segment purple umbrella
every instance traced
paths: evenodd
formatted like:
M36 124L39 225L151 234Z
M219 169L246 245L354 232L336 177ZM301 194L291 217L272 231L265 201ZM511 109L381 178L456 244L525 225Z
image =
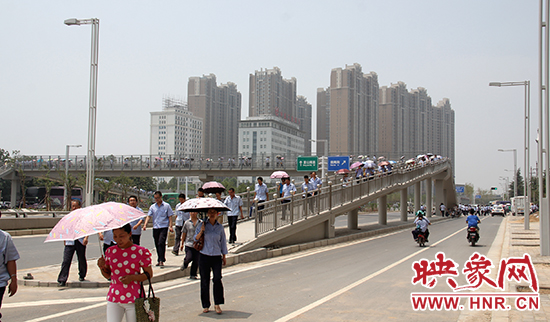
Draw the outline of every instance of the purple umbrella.
M205 193L216 193L225 191L226 189L222 184L214 181L212 181L204 184L202 187Z
M356 162L352 164L350 168L353 169L357 168L358 167L363 166L363 163L361 162Z

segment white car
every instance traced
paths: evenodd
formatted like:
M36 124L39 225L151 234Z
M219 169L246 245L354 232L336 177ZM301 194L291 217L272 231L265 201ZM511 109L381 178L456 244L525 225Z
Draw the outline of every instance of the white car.
M505 215L505 211L503 206L501 205L495 205L494 207L493 205L491 212L491 216L500 215L504 217Z

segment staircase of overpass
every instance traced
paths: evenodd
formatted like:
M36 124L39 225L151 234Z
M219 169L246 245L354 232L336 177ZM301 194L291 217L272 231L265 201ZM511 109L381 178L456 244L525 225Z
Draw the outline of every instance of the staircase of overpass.
M408 187L414 187L414 207L419 210L421 202L421 183L425 182L426 205L430 210L432 205L446 204L448 208L454 206L457 202L451 164L450 160L441 160L411 167L395 167L392 172L344 182L333 178L334 182L326 182L313 196L307 196L307 192L300 192L291 197L289 201L282 203L283 198L276 198L263 203L255 211L254 222L255 238L237 247L233 251L238 253L264 247L279 247L334 237L334 221L337 216L348 214L348 228L358 229L358 211L361 206L373 201L378 201L379 224L387 225L387 195L396 192L400 192L401 220L407 221L407 191ZM252 202L249 197L245 202L245 206L250 206Z

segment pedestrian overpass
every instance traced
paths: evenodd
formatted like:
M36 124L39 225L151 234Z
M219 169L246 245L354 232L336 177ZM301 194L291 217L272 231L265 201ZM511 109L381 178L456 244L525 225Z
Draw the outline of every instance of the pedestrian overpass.
M325 182L315 195L308 198L304 192L297 192L288 203L282 203L283 198L274 198L269 201L262 203L263 209L255 211L254 222L255 238L233 249L235 253L243 252L263 247L279 247L334 237L335 232L334 225L335 217L348 213L348 229L358 229L358 209L370 202L377 201L378 205L378 224L387 225L387 195L396 192L400 193L401 221L407 221L407 188L414 187L414 205L415 211L419 209L421 204L422 182L424 185L428 215L433 205L445 204L448 208L454 206L457 202L451 163L449 160L440 160L410 167L399 166L394 168L390 174L381 174L366 178L345 182L332 176L333 181ZM250 205L252 201L244 195L245 206ZM296 184L298 191L300 191L300 185Z

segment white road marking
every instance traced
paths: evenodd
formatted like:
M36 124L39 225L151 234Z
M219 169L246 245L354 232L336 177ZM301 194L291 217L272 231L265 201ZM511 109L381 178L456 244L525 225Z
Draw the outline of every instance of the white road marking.
M102 301L106 299L106 296L99 297L79 298L66 299L50 300L37 301L27 302L5 303L2 304L2 308L17 308L26 307L43 306L68 304L81 303L90 303Z
M325 303L334 298L345 293L346 292L389 270L423 252L431 248L431 246L435 246L441 243L459 233L464 232L464 228L461 229L450 235L444 238L433 244L429 247L424 248L397 261L386 267L377 271L341 289L318 300L304 307L278 319L274 322L281 322L288 321L318 306Z
M37 322L44 321L75 313L76 313L106 305L105 297L94 297L90 298L57 300L31 302L10 303L3 304L3 308L16 308L43 305L68 304L78 302L88 303L100 300L103 300L103 302L75 309L65 311L27 321L28 322ZM246 272L251 270L269 266L297 259L328 251L371 241L400 233L407 229L404 229L393 232L365 239L350 242L337 245L333 245L316 250L293 256L291 255L284 259L262 264L254 265L223 274L225 276ZM305 307L286 316L276 321L287 321L295 316L289 317L291 315L300 311L296 316L311 309L329 300L328 297L337 297L331 295L341 292L337 295L344 293L344 289L348 290L392 268L402 262L430 248L431 247L427 247L381 270L370 275L363 279L352 284L347 287L328 296ZM187 281L188 282L171 286L156 290L155 292L158 293L175 289L193 284L199 283L200 280ZM464 230L462 229L433 244L434 246ZM319 302L325 299L327 299L323 302ZM41 303L36 305L33 303Z

